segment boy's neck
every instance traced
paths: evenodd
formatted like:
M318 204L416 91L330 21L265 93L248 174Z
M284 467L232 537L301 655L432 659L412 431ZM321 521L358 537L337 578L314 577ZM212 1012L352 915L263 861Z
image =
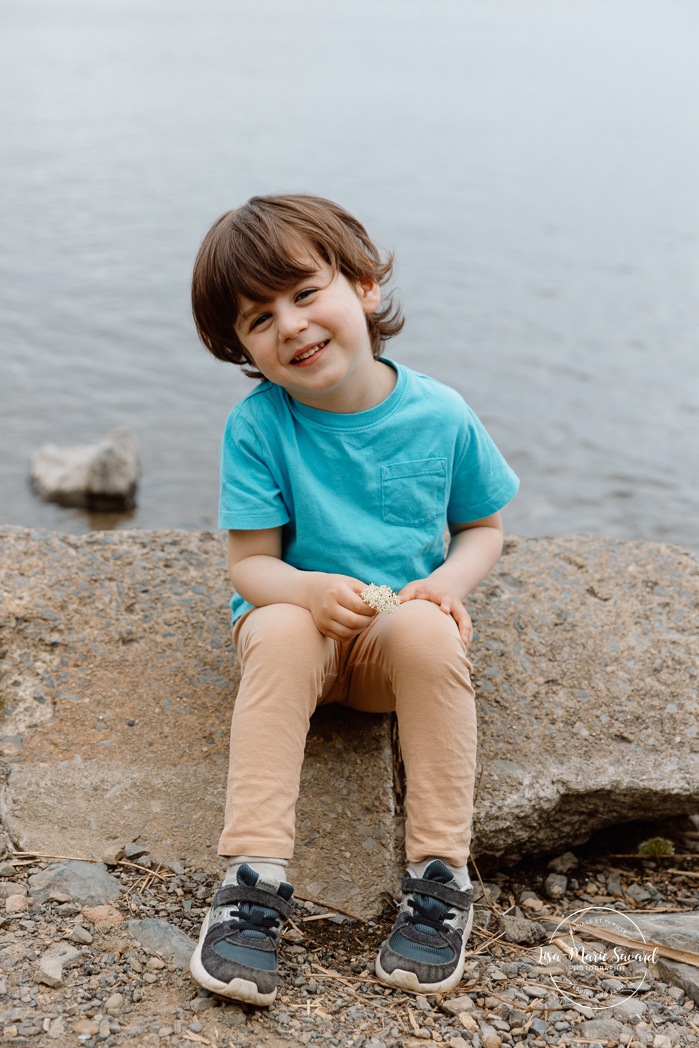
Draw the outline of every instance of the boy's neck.
M364 369L356 376L354 381L345 381L335 389L327 390L321 395L290 393L291 398L309 407L339 414L350 414L369 410L383 402L392 393L397 381L397 373L395 368L380 360L374 360L371 369Z

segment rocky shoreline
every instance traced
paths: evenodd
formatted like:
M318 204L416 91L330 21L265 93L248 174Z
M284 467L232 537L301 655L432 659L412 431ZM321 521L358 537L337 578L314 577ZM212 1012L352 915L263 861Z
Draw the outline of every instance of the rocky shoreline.
M620 978L589 965L584 981L566 982L548 951L551 925L581 907L606 907L632 913L636 921L671 914L681 927L699 914L698 855L672 861L684 868L684 876L669 873L666 860L615 859L598 850L579 857L568 853L547 864L525 864L476 884L476 914L464 979L458 989L445 995L415 996L383 988L373 976L373 957L395 914L395 902L387 898L381 915L366 921L299 899L281 950L282 983L276 1003L267 1011L221 1001L191 983L186 965L218 878L181 860L167 868L156 864L142 843L128 845L129 859L106 856L110 864L16 855L0 863L0 893L5 911L0 936L0 1028L4 1044L107 1047L111 1048L191 1048L192 1044L237 1048L277 1048L282 1045L316 1045L361 1048L417 1048L427 1042L458 1048L504 1048L510 1046L626 1045L630 1048L678 1048L699 1043L699 968L693 969L694 981L683 988L666 981L677 976L637 961Z

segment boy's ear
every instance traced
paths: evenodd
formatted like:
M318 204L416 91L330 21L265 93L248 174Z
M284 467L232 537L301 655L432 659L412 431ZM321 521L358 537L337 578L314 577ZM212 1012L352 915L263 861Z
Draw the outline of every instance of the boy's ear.
M381 290L379 285L373 278L367 277L356 280L356 289L364 310L367 315L373 314L377 310L380 303L381 295Z

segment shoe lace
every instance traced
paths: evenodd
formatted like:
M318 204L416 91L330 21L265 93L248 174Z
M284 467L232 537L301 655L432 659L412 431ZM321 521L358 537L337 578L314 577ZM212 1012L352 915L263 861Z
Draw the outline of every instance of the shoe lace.
M413 912L407 915L409 922L420 929L427 927L439 933L445 931L445 923L454 918L456 914L451 911L447 905L431 897L418 894L414 894L407 899L407 903Z
M279 923L279 914L273 909L242 902L226 923L232 932L246 933L252 937L264 936L274 938Z

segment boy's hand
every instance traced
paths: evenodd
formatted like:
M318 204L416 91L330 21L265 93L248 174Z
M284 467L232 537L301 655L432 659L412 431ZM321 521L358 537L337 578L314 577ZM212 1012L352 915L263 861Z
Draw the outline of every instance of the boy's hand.
M349 640L366 628L376 613L358 596L366 587L366 583L350 576L316 572L308 579L307 606L313 617L318 630L324 635L334 640L343 641Z
M429 578L412 581L398 592L398 597L404 602L415 599L428 600L438 605L441 611L452 616L456 623L462 640L468 650L472 641L473 631L471 618L462 601L456 594L441 584Z

